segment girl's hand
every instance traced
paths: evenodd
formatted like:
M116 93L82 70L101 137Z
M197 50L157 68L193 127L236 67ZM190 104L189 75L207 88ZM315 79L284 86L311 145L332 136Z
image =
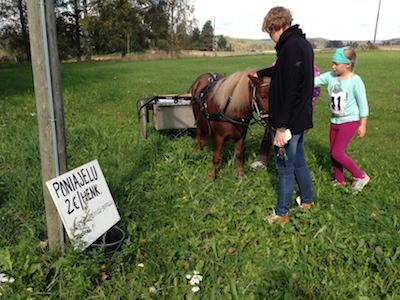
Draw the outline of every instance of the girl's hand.
M359 125L357 130L357 134L359 138L363 138L365 136L366 132L367 117L364 117L360 118L360 120Z
M361 125L358 127L357 134L359 138L363 138L365 136L366 132L366 127L367 126Z

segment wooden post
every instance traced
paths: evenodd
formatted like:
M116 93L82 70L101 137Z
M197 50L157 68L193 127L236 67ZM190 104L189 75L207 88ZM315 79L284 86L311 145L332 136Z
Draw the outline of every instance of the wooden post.
M60 65L56 37L54 4L52 0L31 0L27 2L32 63L38 120L39 138L41 163L43 195L45 203L47 226L47 230L50 250L59 252L64 250L64 231L62 223L49 192L45 184L46 181L55 177L67 171L64 122L62 93L60 79Z

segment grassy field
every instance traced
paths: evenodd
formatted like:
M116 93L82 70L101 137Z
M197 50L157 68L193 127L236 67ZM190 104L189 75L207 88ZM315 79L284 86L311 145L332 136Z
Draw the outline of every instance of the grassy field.
M46 229L41 183L36 108L30 67L13 67L0 69L0 272L15 278L14 282L0 283L0 299L283 299L400 299L400 238L399 163L400 52L359 52L359 64L356 69L367 85L370 110L366 139L352 141L349 152L372 179L371 184L358 196L331 186L330 163L328 152L328 136L329 116L324 89L315 111L314 128L306 135L306 156L312 175L315 194L315 206L312 211L302 212L293 207L290 213L290 224L271 226L262 221L275 204L277 177L272 158L268 170L249 171L248 166L256 157L263 130L259 125L252 125L248 134L246 152L247 180L241 181L236 178L232 147L226 147L218 178L213 184L207 181L207 172L211 163L211 148L201 152L195 151L193 137L187 133L178 137L149 128L149 139L143 140L139 135L136 100L152 95L168 93L177 94L186 92L194 78L200 73L214 71L228 73L249 68L257 69L272 63L274 55L215 58L198 58L122 63L68 64L62 66L62 75L67 135L68 165L72 169L94 159L98 159L122 218L120 225L128 234L122 248L109 259L96 252L79 253L68 247L64 257L58 257L41 248L39 234ZM203 276L199 292L193 293L186 275L197 271ZM319 53L315 59L323 72L330 68L330 53Z

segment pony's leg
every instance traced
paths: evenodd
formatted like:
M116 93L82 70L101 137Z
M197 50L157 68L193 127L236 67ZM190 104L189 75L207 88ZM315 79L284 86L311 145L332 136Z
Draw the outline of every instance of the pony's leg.
M203 150L204 146L203 137L203 121L202 113L198 104L197 103L193 103L192 105L194 117L195 117L196 128L195 133L196 137L195 138L196 144L196 148L199 150Z
M196 114L195 109L193 109L195 117L196 125L195 135L196 147L198 150L202 150L200 146L200 141L201 141L200 137L201 133L200 126L199 117L196 117Z
M197 121L196 134L196 148L199 150L203 150L205 145L205 138L208 134L207 121L204 116L199 116Z
M216 179L218 166L221 159L221 156L224 143L224 137L215 135L213 137L213 153L212 166L208 174L208 176L209 180L213 181Z
M271 128L268 126L266 126L264 134L263 139L261 143L259 155L259 160L264 162L266 165L268 161L268 157L271 151L272 145L272 141Z
M204 148L204 140L202 136L202 132L200 128L196 128L196 148L199 150L203 150Z
M237 173L239 177L239 178L246 179L246 175L245 174L243 164L244 166L244 154L245 142L245 138L243 137L241 138L235 142L235 154L237 161Z

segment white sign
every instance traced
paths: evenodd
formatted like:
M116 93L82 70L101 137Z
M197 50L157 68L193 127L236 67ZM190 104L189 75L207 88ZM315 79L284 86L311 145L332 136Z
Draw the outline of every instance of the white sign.
M96 240L120 220L120 216L116 207L101 169L97 160L88 163L48 181L46 183L56 207L65 227L68 236L77 248L82 250L86 248Z

